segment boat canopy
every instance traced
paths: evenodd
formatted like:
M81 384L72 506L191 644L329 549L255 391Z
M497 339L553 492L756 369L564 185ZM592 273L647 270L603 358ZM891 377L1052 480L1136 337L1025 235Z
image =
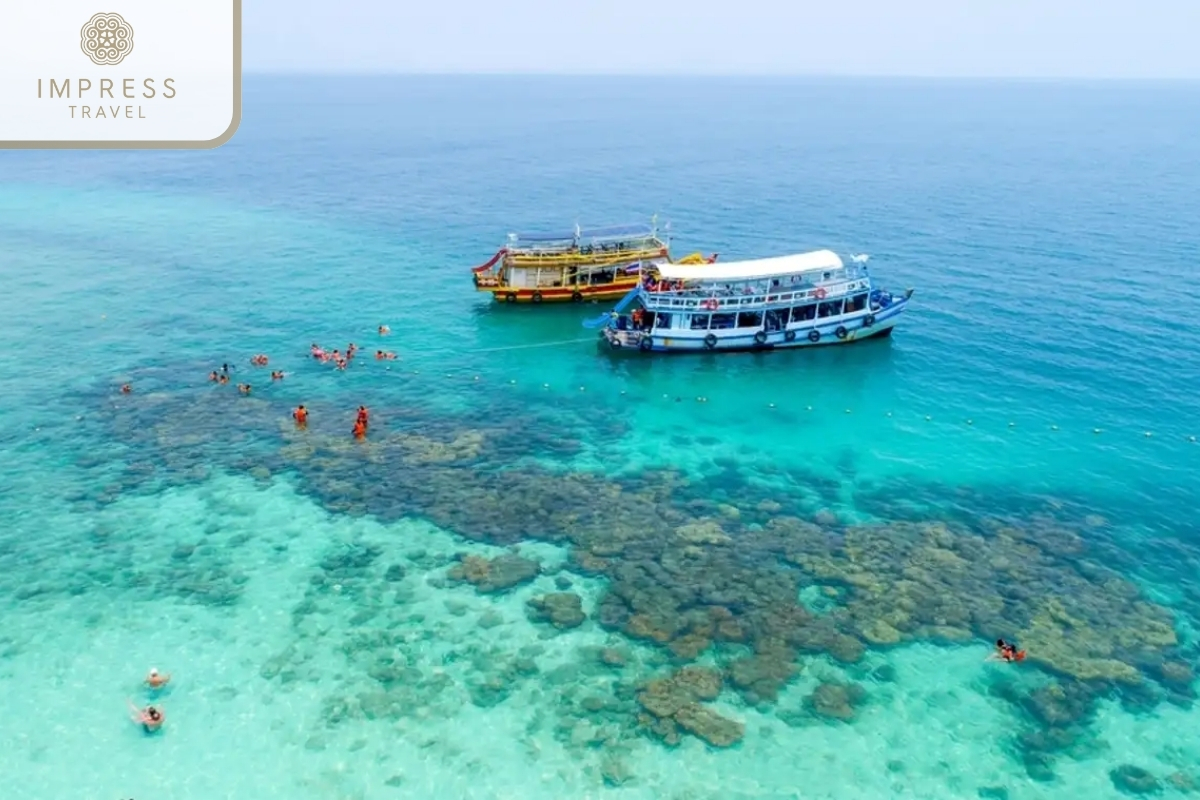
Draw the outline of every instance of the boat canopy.
M533 243L612 240L637 239L652 237L657 231L650 225L624 225L622 226L611 226L588 229L577 229L569 232L549 233L542 232L522 234L518 233L510 234L510 241L521 243Z
M806 253L753 260L696 265L676 263L657 265L656 270L661 278L667 280L726 282L765 279L810 272L840 270L844 265L842 259L835 253L829 250L820 250Z

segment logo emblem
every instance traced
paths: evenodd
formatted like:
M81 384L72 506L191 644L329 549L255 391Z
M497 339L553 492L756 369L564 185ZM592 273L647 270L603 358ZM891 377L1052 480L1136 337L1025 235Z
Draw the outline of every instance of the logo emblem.
M117 65L133 50L133 29L118 13L97 13L81 28L81 49L97 65Z

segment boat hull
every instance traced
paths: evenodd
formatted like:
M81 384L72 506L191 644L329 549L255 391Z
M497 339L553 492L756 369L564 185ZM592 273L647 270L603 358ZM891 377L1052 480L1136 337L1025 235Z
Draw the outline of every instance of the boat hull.
M639 275L633 275L626 278L609 283L586 286L578 286L531 288L515 288L502 286L492 287L478 287L480 291L485 291L491 293L495 301L502 303L524 304L585 302L590 301L607 301L620 299L638 285Z
M686 331L658 330L647 333L604 328L600 342L613 351L644 353L696 353L761 351L837 345L890 336L908 304L908 299L896 301L887 309L875 313L873 325L863 326L866 314L842 318L815 326L794 324L783 330L768 332L750 330L735 332ZM819 335L814 342L809 333L815 329ZM844 328L844 338L837 335L837 328ZM711 332L714 338L705 340Z

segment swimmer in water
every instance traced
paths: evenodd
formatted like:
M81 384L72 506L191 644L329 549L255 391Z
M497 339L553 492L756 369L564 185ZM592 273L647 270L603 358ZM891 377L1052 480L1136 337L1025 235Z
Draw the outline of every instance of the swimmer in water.
M366 432L366 426L360 418L355 424L352 432L355 439L364 439Z
M1002 660L1007 663L1023 661L1026 655L1026 651L1022 650L1018 650L1015 644L1007 642L1003 639L998 639L995 644L995 651L988 656L986 660Z
M171 674L162 674L155 668L151 668L144 682L152 689L158 689L164 687L171 679Z
M360 405L357 412L356 423L361 423L365 431L369 424L369 410L364 406Z
M245 395L249 395L251 391L251 384L238 384L238 389L241 394Z
M132 392L131 384L126 383L121 386L120 390L122 394L128 394Z
M222 374L218 377L218 383L221 385L226 385L229 381L228 375Z
M307 423L308 412L305 406L301 404L294 410L292 415L298 428L305 428Z
M390 331L390 327L386 325L381 324L378 329L378 333L381 335L387 335Z
M161 707L150 705L143 709L138 709L132 700L128 700L132 720L137 724L141 724L147 733L156 731L165 723L165 715Z
M284 377L284 373L281 371L273 371L271 375L272 380L282 380Z
M228 374L230 370L230 368L228 364L227 363L223 363L222 367L222 371L224 374Z
M211 371L209 377L209 382L218 382L219 378L217 371Z
M377 350L375 356L376 360L383 360L385 357L384 351L380 350Z

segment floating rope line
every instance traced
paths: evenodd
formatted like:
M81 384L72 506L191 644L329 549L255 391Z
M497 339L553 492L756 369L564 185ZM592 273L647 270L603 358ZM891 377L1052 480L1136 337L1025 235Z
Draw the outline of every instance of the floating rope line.
M524 349L558 346L583 342L595 341L595 337L588 337L569 340L564 340L553 342L518 345L474 350L468 352L477 353L485 353Z

